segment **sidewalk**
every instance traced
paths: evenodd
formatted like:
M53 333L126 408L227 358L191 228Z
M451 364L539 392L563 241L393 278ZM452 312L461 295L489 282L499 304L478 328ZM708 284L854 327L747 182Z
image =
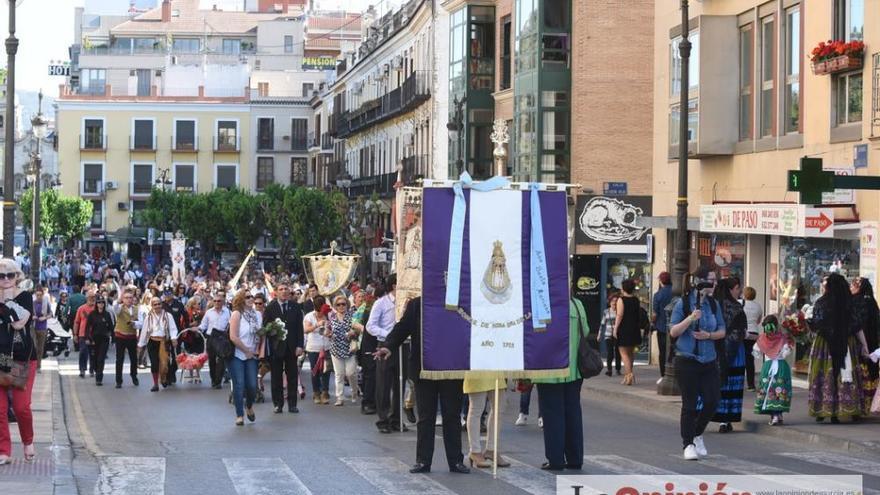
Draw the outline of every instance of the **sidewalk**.
M13 493L17 495L47 495L57 493L75 493L75 486L70 490L66 488L73 485L72 477L69 482L61 481L70 477L69 461L64 460L62 456L68 456L70 451L66 436L66 428L63 422L60 388L60 378L57 371L57 362L53 359L45 359L43 363L43 370L36 376L32 397L32 406L34 429L34 441L37 452L37 459L32 463L26 463L23 458L23 449L17 424L9 424L13 444L11 465L0 466L0 493Z
M880 417L863 418L859 424L845 423L833 425L827 421L818 425L807 413L807 390L794 386L791 412L784 415L785 426L773 427L768 425L769 416L753 414L755 392L744 391L743 422L734 425L734 431L754 432L803 444L818 445L859 453L880 454ZM616 375L609 377L603 374L584 381L585 393L649 413L677 419L680 413L681 400L678 396L658 396L656 382L660 378L658 366L635 366L636 384L628 387L620 384L622 377ZM718 423L710 423L709 428L717 431Z

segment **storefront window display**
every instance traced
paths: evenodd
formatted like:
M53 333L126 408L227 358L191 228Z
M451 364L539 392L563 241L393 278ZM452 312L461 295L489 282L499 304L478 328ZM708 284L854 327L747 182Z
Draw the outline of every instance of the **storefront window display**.
M622 282L627 279L633 279L636 283L636 294L639 298L642 304L647 308L651 300L652 264L644 262L644 255L641 259L637 259L622 257L606 257L604 261L606 273L605 278L605 297L621 290Z
M719 278L737 277L744 281L745 256L746 252L746 236L731 234L698 234L697 239L697 250L700 266L706 266L713 270Z
M779 312L783 315L793 314L807 305L813 305L821 295L821 281L826 274L836 272L848 279L859 276L859 240L786 238L782 238L780 244L778 279ZM809 345L798 344L796 350L796 359L795 370L801 372L806 370L809 351Z

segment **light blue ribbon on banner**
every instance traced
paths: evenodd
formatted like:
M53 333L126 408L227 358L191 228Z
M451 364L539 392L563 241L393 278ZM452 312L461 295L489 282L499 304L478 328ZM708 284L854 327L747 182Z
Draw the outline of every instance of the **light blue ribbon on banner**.
M551 312L549 292L549 281L545 249L539 192L540 186L536 183L530 183L530 213L531 221L530 244L530 289L533 329L544 329L551 320Z
M474 183L468 172L462 172L459 181L452 184L455 195L451 227L449 251L447 270L447 281L445 303L446 309L457 310L459 305L461 270L461 260L463 252L463 234L467 211L466 203L463 191L463 186L468 186L473 190L481 192L487 192L507 187L510 183L508 179L498 176L481 183Z
M533 327L537 329L544 329L551 319L551 313L548 276L539 193L540 186L532 182L529 186L530 192L530 215L531 221L530 244L530 287ZM481 183L474 183L469 174L464 172L453 186L455 196L450 236L445 305L447 309L455 310L459 307L461 272L461 260L463 252L463 237L467 208L462 186L467 186L476 191L487 192L506 187L510 184L508 179L498 176Z

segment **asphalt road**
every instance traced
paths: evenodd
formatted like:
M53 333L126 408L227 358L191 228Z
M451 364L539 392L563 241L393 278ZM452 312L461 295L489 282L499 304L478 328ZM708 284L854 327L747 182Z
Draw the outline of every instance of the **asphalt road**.
M529 426L514 427L519 394L507 393L506 408L502 413L502 452L513 461L512 468L500 469L497 481L488 472L477 470L466 476L446 472L439 427L433 472L429 475L410 475L407 471L415 456L415 432L381 435L374 426L375 416L364 416L348 401L344 407L314 405L309 398L300 402L300 414L272 414L270 402L256 405L257 422L236 428L232 406L227 403L227 391L212 390L206 385L181 384L158 393L149 393L149 375L143 371L138 389L126 382L122 389L113 389L112 361L108 359L104 387L95 387L93 379L79 379L73 359L60 363L67 423L75 454L73 468L80 494L199 494L224 495L337 493L354 494L418 495L555 493L555 476L537 468L544 461L542 433L536 424L537 401L534 396ZM682 460L677 420L630 411L584 397L585 463L584 474L864 474L866 493L880 495L880 457L840 452L796 444L744 432L722 435L711 425L705 441L712 457L696 463Z

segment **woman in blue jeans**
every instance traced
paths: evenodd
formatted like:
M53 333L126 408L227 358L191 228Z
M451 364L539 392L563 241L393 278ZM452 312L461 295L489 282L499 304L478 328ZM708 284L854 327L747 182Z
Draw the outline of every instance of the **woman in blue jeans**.
M227 366L232 379L233 400L236 413L235 425L243 426L245 413L250 422L254 422L256 418L253 409L257 388L258 351L261 347L261 339L256 333L262 326L262 319L260 314L254 310L253 297L247 290L241 289L232 300L233 311L230 320L230 340L235 348L234 354L227 362Z

